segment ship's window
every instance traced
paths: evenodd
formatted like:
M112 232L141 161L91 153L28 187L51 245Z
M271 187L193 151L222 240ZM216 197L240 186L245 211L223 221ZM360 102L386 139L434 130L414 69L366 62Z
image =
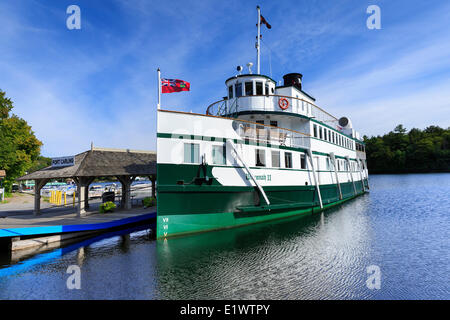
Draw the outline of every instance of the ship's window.
M325 129L324 127L324 140L328 140L327 131L326 127Z
M313 127L313 133L314 137L318 138L317 137L317 125L314 124Z
M229 96L228 94L229 99L233 98L233 86L231 86L233 85L229 86Z
M263 83L259 81L257 81L255 82L256 90L256 95L263 95Z
M305 102L303 101L301 101L302 107L302 111L305 111Z
M264 120L258 120L255 122L261 125L256 125L256 133L257 139L264 138L265 132L265 127L263 126L264 124Z
M274 92L274 88L272 86L271 91L273 95Z
M285 152L285 168L292 168L292 153L290 152Z
M265 167L266 165L265 150L260 149L256 149L255 151L256 161L256 166L260 166Z
M305 154L300 154L300 161L301 169L306 169L306 158Z
M322 127L319 126L319 138L322 139L323 139Z
M200 159L199 144L189 143L184 143L184 162L187 163L200 163Z
M265 95L269 95L270 91L269 93L269 84L267 83L265 83Z
M250 96L253 95L253 82L245 82L245 94L246 96Z
M226 164L226 146L224 145L213 145L212 148L212 158L213 164L224 165Z
M272 160L272 167L280 167L280 152L278 151L272 150L271 154Z
M242 83L236 83L235 86L235 93L236 97L241 97L242 95Z
M326 160L326 170L330 170L330 158L327 157Z
M338 169L337 167L338 171L341 171L341 161L339 160L337 160L337 165Z
M270 121L270 125L273 126L277 127L278 126L278 122L276 121Z

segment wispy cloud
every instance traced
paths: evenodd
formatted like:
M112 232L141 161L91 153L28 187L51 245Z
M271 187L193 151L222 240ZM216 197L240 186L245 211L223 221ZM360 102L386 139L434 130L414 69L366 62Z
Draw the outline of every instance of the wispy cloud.
M14 112L28 121L44 144L42 154L49 156L67 155L87 150L92 140L96 145L122 148L155 149L156 68L161 67L164 77L177 77L191 82L192 92L163 95L163 106L186 111L204 112L207 105L225 95L224 80L235 73L235 67L255 60L256 2L228 1L195 2L173 1L169 5L156 1L111 0L100 4L78 0L82 13L82 30L70 31L65 28L66 8L61 4L32 1L19 1L0 4L1 35L0 40L0 86L15 103ZM350 116L358 130L365 134L378 134L392 129L395 124L423 127L429 124L447 125L448 121L448 86L450 39L446 27L449 16L448 4L432 10L425 10L418 16L394 18L397 11L391 8L392 4L382 5L383 30L369 32L365 27L365 4L358 1L345 1L339 4L332 1L303 1L301 5L294 1L279 2L260 1L263 14L274 27L270 30L263 29L263 40L271 49L273 75L277 80L286 72L304 72L304 88L316 97L320 105L334 114ZM269 73L268 50L263 49L262 72ZM433 102L426 114L420 114L424 103L421 99Z

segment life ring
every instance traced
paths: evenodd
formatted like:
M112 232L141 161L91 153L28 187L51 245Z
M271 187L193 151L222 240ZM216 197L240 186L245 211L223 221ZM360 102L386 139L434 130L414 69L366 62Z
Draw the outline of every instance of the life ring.
M289 101L285 98L280 98L278 103L280 108L283 110L286 110L289 106Z

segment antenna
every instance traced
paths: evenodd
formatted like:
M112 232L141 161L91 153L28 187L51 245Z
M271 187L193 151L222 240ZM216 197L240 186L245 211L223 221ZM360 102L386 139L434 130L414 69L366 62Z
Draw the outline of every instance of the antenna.
M252 74L251 67L254 65L252 64L254 63L251 62L247 63L247 66L249 70L249 74Z
M260 31L261 19L260 8L258 4L257 9L258 18L257 29L257 41L256 45L257 51L257 74L260 74Z

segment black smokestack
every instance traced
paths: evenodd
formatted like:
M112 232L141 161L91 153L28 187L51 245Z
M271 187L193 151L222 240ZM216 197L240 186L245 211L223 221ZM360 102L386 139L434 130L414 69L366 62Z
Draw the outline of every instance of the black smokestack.
M300 90L301 90L302 86L302 74L298 73L290 73L283 76L284 82L284 86L293 86Z

